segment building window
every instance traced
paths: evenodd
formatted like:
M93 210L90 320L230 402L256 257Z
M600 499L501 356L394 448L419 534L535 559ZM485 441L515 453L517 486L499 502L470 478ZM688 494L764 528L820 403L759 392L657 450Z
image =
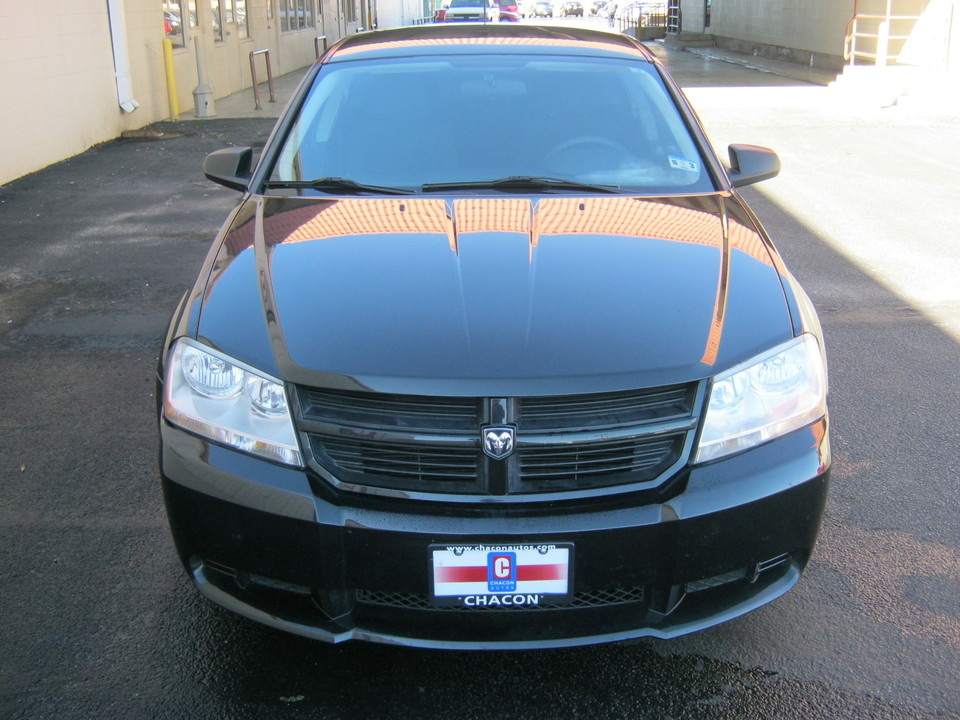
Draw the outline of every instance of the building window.
M357 13L355 0L341 0L343 5L342 10L345 18L347 22L355 22L357 19Z
M281 31L286 32L306 29L315 27L314 0L279 0L279 8Z
M170 39L174 47L184 47L186 39L181 0L166 0L162 2L164 28L165 36Z
M214 38L215 42L223 42L224 38L224 26L220 0L210 0L211 16L211 20Z
M238 37L242 39L250 37L249 16L247 13L246 0L235 0L235 8Z

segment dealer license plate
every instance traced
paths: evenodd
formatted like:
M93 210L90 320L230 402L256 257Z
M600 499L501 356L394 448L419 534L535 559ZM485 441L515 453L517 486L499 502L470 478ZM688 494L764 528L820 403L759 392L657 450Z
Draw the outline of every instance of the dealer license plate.
M540 544L519 544L433 545L429 547L432 567L432 600L434 605L440 606L517 608L547 604L561 604L571 599L573 543L544 543Z

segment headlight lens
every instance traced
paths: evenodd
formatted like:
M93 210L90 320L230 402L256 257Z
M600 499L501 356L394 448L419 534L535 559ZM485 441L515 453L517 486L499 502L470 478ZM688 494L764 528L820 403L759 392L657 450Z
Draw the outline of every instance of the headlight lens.
M197 348L188 346L183 349L181 357L182 371L184 378L191 387L202 396L214 398L224 398L234 396L240 389L244 375L243 371L221 358L202 351Z
M826 415L826 373L819 344L813 335L805 334L747 363L714 378L704 423L694 462L707 462L755 446L815 422Z
M171 423L223 444L285 464L302 466L302 459L282 383L224 355L188 339L182 338L174 344L166 369L164 407L164 416Z

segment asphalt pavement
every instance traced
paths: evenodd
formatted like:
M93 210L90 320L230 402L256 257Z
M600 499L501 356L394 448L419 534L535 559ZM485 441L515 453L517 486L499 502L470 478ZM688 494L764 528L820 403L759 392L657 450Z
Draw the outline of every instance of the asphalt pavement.
M960 525L960 379L960 205L960 118L930 106L882 108L856 103L807 78L655 46L700 113L718 149L733 141L769 145L781 153L782 175L747 191L752 205L822 314L830 361L834 473L823 531L810 569L795 589L769 606L717 628L680 639L542 652L488 653L433 652L354 644L333 647L275 633L214 607L199 597L179 567L167 529L158 482L154 374L163 329L238 194L204 180L200 167L206 153L227 145L262 145L285 98L259 115L218 100L215 119L160 123L0 187L0 608L0 717L7 718L552 718L960 718Z

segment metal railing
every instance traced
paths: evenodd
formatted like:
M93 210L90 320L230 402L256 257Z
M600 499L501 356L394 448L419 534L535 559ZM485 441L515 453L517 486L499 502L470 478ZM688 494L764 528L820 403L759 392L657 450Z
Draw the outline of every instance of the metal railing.
M903 45L909 37L909 30L912 30L921 16L917 14L892 14L892 0L887 0L886 11L882 13L859 13L859 0L856 0L854 10L854 15L847 24L845 32L844 49L844 61L854 66L859 59L878 66L884 66L897 61ZM894 28L903 28L905 25L910 29L905 33L901 30L894 32Z
M261 49L249 52L249 59L251 71L251 76L256 110L262 109L260 101L255 58L259 55L263 55L265 60L268 86L271 104L276 102L274 84L271 64L269 54L269 49Z
M665 2L636 2L622 8L617 14L617 24L620 32L636 29L638 38L641 34L640 28L649 28L661 30L665 33L667 26L667 6Z

